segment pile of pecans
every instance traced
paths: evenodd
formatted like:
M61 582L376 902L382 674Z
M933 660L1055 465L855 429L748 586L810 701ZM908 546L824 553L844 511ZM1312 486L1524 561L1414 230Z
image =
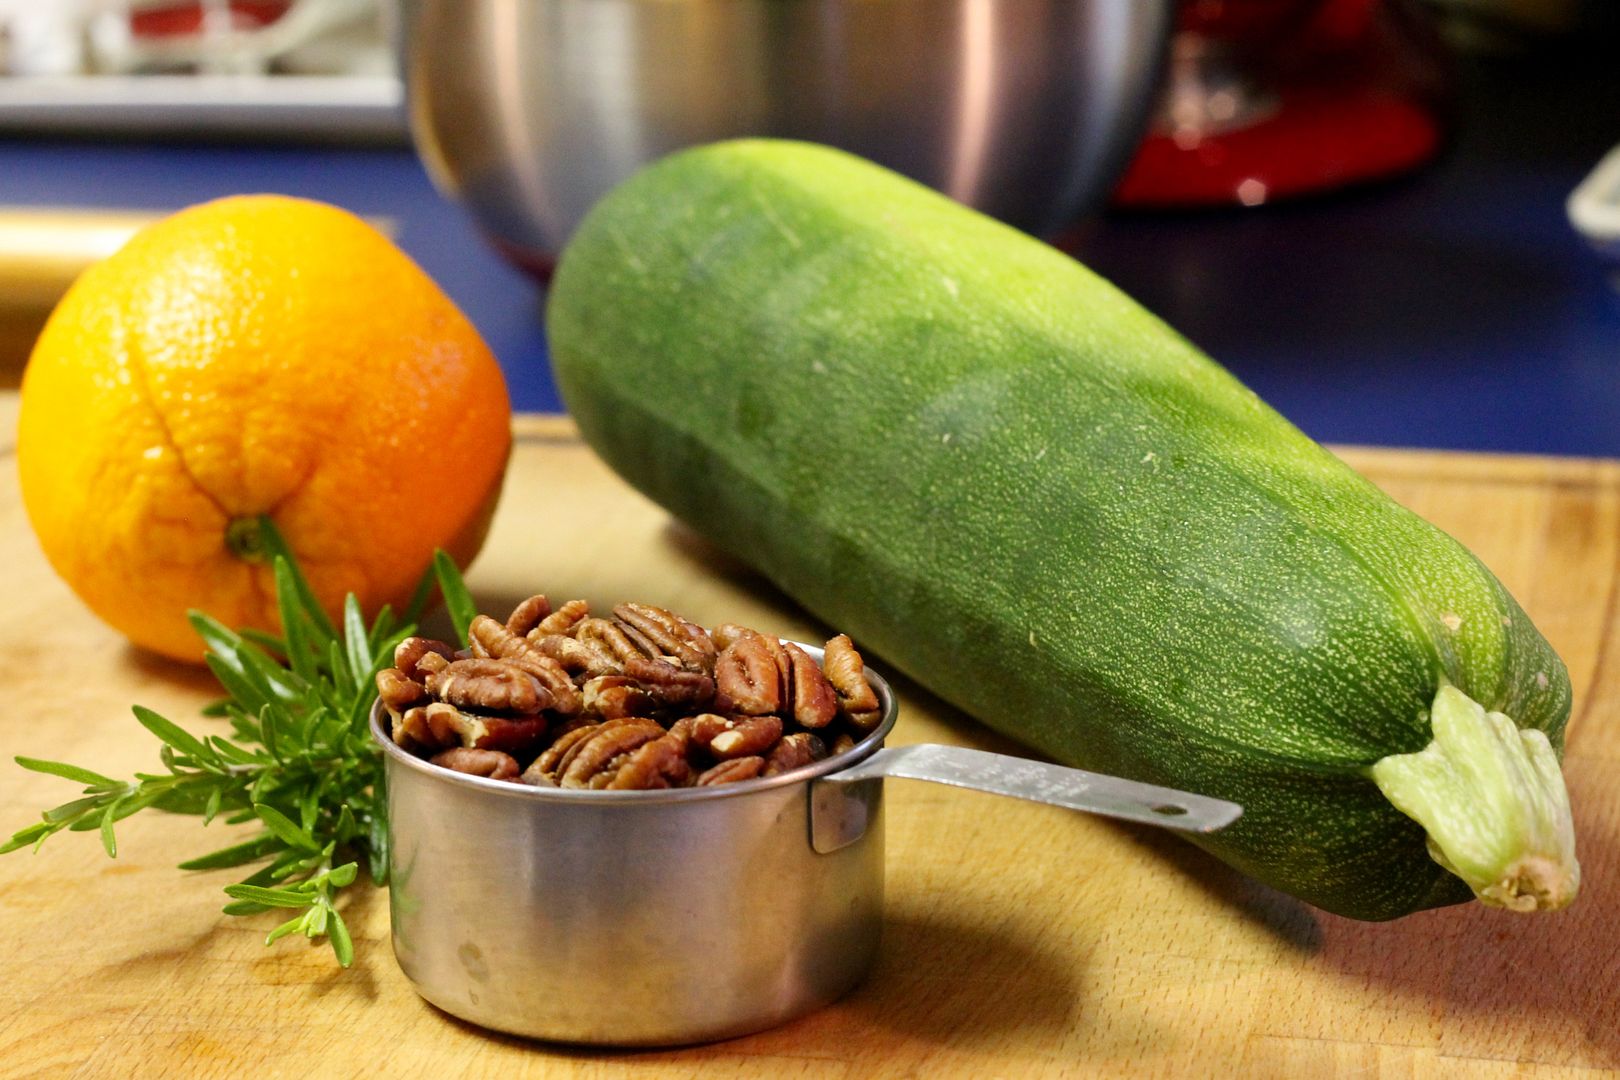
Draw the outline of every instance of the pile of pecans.
M730 623L707 630L660 606L620 603L607 618L592 615L585 600L572 600L554 609L543 594L520 603L504 623L480 614L469 624L469 649L415 636L397 646L394 667L379 672L376 683L397 745L454 771L536 786L590 789L645 789L718 785L777 774L846 750L878 726L882 712L859 655L844 634L827 641L822 667L797 645Z

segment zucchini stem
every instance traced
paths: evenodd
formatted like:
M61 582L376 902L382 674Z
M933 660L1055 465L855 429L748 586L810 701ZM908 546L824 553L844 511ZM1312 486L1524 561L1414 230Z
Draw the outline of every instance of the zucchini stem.
M1526 912L1563 909L1576 897L1580 879L1570 804L1557 755L1542 730L1520 728L1506 714L1488 711L1457 688L1445 683L1437 694L1430 714L1434 740L1421 752L1384 757L1370 768L1371 778L1392 804L1426 828L1428 850L1437 863L1464 880L1484 904Z

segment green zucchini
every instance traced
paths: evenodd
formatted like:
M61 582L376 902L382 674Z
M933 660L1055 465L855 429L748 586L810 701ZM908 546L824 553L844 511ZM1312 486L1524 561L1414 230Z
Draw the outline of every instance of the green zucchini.
M1196 841L1235 867L1334 913L1379 920L1471 897L1521 909L1562 907L1579 880L1557 755L1571 700L1566 668L1497 579L1459 543L1395 503L1290 424L1159 320L1070 258L883 169L825 147L752 139L668 157L619 187L594 209L562 257L546 314L554 367L564 398L590 444L631 483L720 545L753 563L810 610L965 712L1063 762L1231 799L1246 807L1235 826Z

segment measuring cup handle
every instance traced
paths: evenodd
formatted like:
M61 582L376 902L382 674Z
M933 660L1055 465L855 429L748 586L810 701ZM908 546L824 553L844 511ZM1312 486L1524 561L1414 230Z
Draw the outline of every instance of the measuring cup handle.
M1232 802L1096 773L961 747L933 744L917 744L880 750L853 766L818 779L817 785L850 786L881 778L905 778L939 783L1189 832L1211 832L1229 825L1241 815L1242 807Z

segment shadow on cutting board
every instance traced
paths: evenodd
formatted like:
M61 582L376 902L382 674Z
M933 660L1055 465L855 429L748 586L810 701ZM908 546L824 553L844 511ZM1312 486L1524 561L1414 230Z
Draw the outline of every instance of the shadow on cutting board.
M1586 879L1584 893L1567 913L1524 917L1471 904L1424 912L1387 923L1364 923L1327 914L1240 874L1192 845L1159 830L1112 823L1141 853L1169 866L1213 901L1295 953L1305 970L1327 977L1325 992L1364 984L1373 990L1363 1007L1389 1013L1397 1027L1434 1015L1439 1025L1410 1032L1414 1046L1430 1045L1445 1058L1494 1058L1587 1065L1620 1063L1620 951L1612 947L1612 914L1620 908L1614 874L1620 871L1620 839L1607 823L1620 819L1620 788L1605 781L1603 762L1573 757L1565 764L1581 828L1580 851ZM836 1043L841 1032L877 1024L926 1042L971 1043L1022 1024L1057 1033L1073 1023L1085 992L1070 967L1041 957L1032 945L969 926L945 926L890 909L878 966L864 986L838 1005L783 1029L789 1036ZM805 614L763 578L680 525L670 524L664 539L694 573L719 576L782 612L784 622L802 620ZM949 741L1022 756L1032 752L992 732L898 676L895 689L915 708L941 723ZM1333 1040L1343 1014L1302 1005L1299 1013L1277 1018L1277 1036ZM1000 978L1024 989L996 994L962 972L1007 955L1016 962L991 964ZM766 1049L776 1036L763 1032L747 1041ZM523 598L503 597L488 606L500 611ZM1030 1000L1051 1003L1030 1013Z
M1504 1056L1543 1063L1614 1066L1620 1063L1620 953L1616 946L1616 913L1620 911L1620 840L1613 823L1620 819L1620 788L1613 783L1614 762L1571 756L1564 763L1577 821L1577 853L1582 866L1582 891L1570 908L1558 913L1526 915L1469 904L1423 912L1386 924L1369 924L1318 913L1324 941L1318 961L1349 977L1369 980L1390 992L1436 1003L1443 1011L1442 1050L1473 1056Z
M954 1046L1004 1045L1013 1031L1034 1035L1033 1042L1055 1042L1074 1025L1083 992L1069 966L1026 942L973 925L902 916L885 920L882 947L873 970L855 990L837 1002L781 1026L731 1040L685 1047L620 1050L538 1042L486 1030L422 1002L422 1008L469 1034L517 1048L542 1049L549 1055L585 1060L608 1060L640 1064L671 1063L736 1055L755 1062L775 1057L804 1058L808 1047L822 1048L836 1059L839 1049L862 1040L863 1034L879 1028L925 1043Z
M119 651L118 660L122 666L133 671L141 682L158 682L178 686L211 699L221 696L221 686L209 669L200 664L187 664L158 654L126 642ZM184 726L196 718L195 716L176 717ZM200 639L198 645L200 658L202 646Z

